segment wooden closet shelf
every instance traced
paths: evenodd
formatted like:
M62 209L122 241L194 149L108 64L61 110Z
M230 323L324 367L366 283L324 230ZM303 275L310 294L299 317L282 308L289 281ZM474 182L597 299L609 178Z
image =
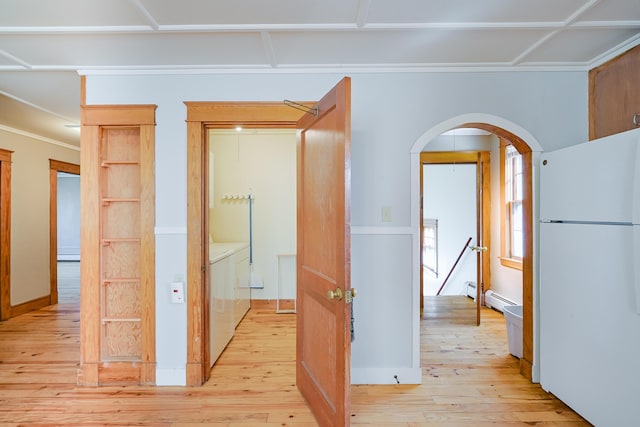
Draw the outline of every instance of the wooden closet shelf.
M127 203L136 202L140 202L140 198L123 198L111 197L107 197L101 199L103 205L107 205L114 202L129 202Z
M103 246L107 246L112 243L140 243L141 239L138 237L133 237L131 238L103 238L101 241Z
M104 160L100 163L102 167L108 167L112 165L140 165L140 161L124 160Z
M141 322L141 318L103 318L102 321L103 324L109 323L128 322Z
M102 282L105 285L111 284L113 283L122 284L126 283L134 285L139 285L140 283L140 278L138 277L135 277L131 278L113 278L103 279Z

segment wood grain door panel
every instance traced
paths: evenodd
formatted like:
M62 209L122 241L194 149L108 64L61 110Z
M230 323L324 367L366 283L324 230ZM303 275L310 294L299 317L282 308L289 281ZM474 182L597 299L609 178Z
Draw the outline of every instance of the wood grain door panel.
M308 113L298 121L298 138L297 263L298 303L297 332L297 384L321 426L348 426L350 414L350 304L346 303L344 296L350 287L350 79L346 77L317 104L318 116ZM343 297L331 299L328 294L339 290L343 293Z

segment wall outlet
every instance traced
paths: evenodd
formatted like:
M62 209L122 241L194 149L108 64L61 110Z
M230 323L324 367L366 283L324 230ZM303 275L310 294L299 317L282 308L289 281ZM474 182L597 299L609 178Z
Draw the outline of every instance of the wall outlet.
M383 206L381 210L381 215L383 223L384 222L391 222L392 220L392 210L391 206Z
M170 284L170 302L173 304L180 304L185 302L184 282L174 282Z

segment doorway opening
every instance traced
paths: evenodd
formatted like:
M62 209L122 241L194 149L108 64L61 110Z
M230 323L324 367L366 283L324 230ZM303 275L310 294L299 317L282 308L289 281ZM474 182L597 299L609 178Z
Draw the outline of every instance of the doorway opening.
M520 370L523 375L530 380L537 381L538 377L537 368L534 373L534 298L533 267L534 261L533 204L533 158L534 152L529 144L533 144L537 151L541 151L539 145L530 134L518 126L499 117L482 114L466 114L446 121L433 128L414 144L412 154L414 169L412 174L413 225L420 229L420 213L419 204L415 203L420 198L420 175L418 170L420 154L438 135L455 128L469 128L483 130L510 142L522 156L523 176L523 246L522 269L523 340L523 356L520 360ZM418 257L414 257L416 264L415 268L416 276L420 277L421 262ZM415 283L416 293L421 301L419 278ZM421 242L417 241L416 244L421 251ZM420 330L419 321L416 329ZM413 350L418 354L419 348Z
M209 335L210 325L210 316L209 297L211 293L210 284L207 278L210 255L209 241L211 235L208 208L210 202L206 183L201 179L208 176L210 157L207 141L207 134L214 129L233 129L240 124L243 129L259 129L274 130L279 129L294 130L302 112L281 103L234 103L186 102L187 108L188 155L189 175L194 179L189 179L187 185L187 233L190 244L187 248L187 336L187 385L201 385L209 378L211 362ZM244 194L249 189L239 189L229 193L230 196ZM316 103L304 103L310 108Z
M59 261L66 262L75 262L79 264L80 234L80 223L79 212L80 208L79 191L79 183L80 165L50 159L50 175L49 179L50 197L50 302L51 306L59 302L59 270L58 265ZM65 282L70 284L65 287L65 291L74 292L76 284L76 272L78 288L77 300L79 301L79 265L66 265L64 269ZM64 247L59 246L62 241Z
M208 323L211 286L207 279L209 256L209 236L207 176L209 156L206 145L206 135L208 128L246 120L254 127L295 128L297 132L297 193L296 197L297 221L297 302L300 309L296 318L296 385L321 424L348 425L350 414L350 346L347 323L351 312L352 290L350 284L350 132L350 79L346 76L318 102L309 106L304 115L285 104L276 104L269 108L263 103L248 104L228 103L187 103L187 241L187 343L187 385L201 385L210 375L209 327ZM244 114L232 120L233 112Z
M212 365L222 353L251 306L276 304L294 308L296 295L295 281L296 225L296 133L294 129L248 129L238 126L233 129L209 129L207 134L208 156L207 178L209 239L210 323L211 338L210 349L210 361Z
M491 272L489 246L486 242L490 239L491 227L489 215L491 196L490 150L478 143L472 150L458 151L430 151L421 153L421 253L421 313L424 306L424 298L446 296L450 300L471 298L476 308L473 322L478 326L481 321L481 307L484 285L490 283ZM471 135L470 140L477 143L480 136Z

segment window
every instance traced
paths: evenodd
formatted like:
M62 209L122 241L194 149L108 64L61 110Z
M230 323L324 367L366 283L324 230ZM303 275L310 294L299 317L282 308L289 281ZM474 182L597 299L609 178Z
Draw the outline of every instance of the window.
M424 219L423 230L424 230L423 243L423 266L437 278L438 276L438 219Z
M501 264L513 268L522 269L523 247L524 232L523 227L523 172L522 157L512 145L505 141L501 141L501 204L502 208L501 221Z

